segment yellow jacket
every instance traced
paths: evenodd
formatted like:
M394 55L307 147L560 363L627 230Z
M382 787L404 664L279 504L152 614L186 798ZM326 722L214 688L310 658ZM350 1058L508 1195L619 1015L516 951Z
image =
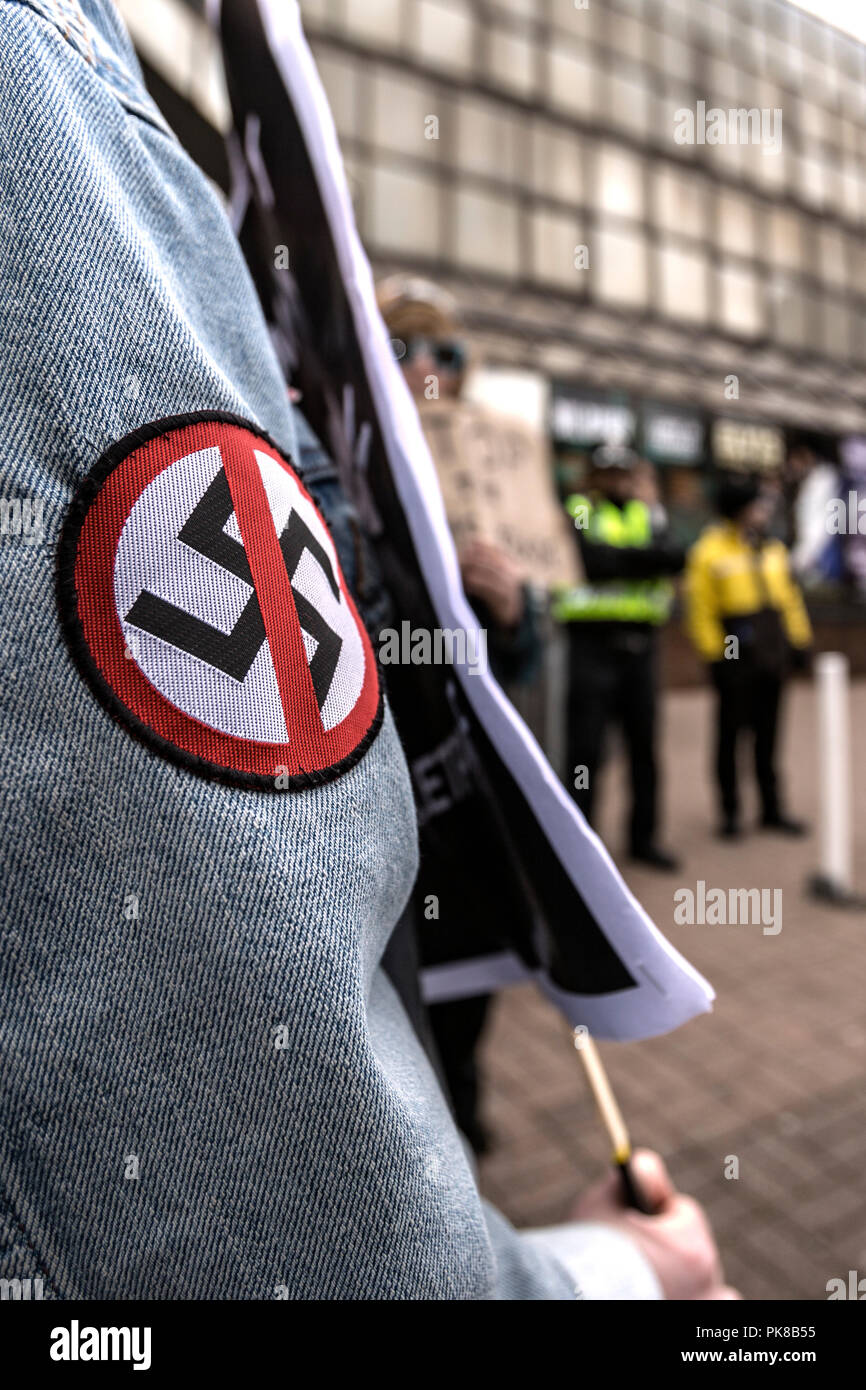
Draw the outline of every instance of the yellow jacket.
M812 639L812 629L799 588L791 574L787 549L780 540L768 540L757 552L730 521L709 526L688 553L684 593L687 631L700 656L707 662L718 660L724 656L726 620L750 615L771 606L780 613L788 640L797 648L809 647Z

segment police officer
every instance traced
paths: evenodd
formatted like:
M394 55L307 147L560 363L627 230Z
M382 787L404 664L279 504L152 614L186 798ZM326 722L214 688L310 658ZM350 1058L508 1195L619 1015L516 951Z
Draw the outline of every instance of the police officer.
M791 574L787 549L781 540L766 538L773 502L753 478L723 478L716 494L720 520L707 528L688 554L685 589L687 628L700 657L706 664L717 693L716 776L721 812L720 835L734 839L741 831L736 762L737 747L743 731L751 731L764 828L791 835L803 834L806 827L782 810L775 763L780 703L786 676L792 666L806 666L813 633L801 594Z
M612 723L620 724L628 747L632 790L629 842L631 858L662 870L674 870L677 862L657 844L656 706L657 702L656 631L669 615L672 598L671 576L683 567L683 553L655 531L650 505L638 496L640 459L632 449L619 445L603 445L594 450L588 494L571 494L565 502L579 542L586 582L554 599L553 615L567 626L569 642L569 691L567 709L567 741L570 790L588 819L593 815L596 777L603 759L605 734Z

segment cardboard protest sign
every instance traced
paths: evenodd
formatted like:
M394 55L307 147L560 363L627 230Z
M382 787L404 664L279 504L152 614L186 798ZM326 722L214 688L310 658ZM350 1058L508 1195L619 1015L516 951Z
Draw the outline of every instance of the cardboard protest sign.
M528 581L546 589L559 585L573 586L579 582L578 552L566 517L555 496L549 464L547 445L542 435L518 417L505 416L472 402L441 400L423 403L420 411L422 427L435 464L447 517L459 553L467 540L475 537L497 544L515 561Z

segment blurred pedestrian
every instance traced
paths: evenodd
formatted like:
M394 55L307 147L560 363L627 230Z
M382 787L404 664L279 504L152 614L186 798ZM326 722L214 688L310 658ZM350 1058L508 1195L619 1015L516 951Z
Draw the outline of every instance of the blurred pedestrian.
M798 580L807 589L840 583L844 575L844 558L840 535L832 533L827 523L828 509L833 499L842 495L842 478L837 461L826 456L830 451L826 442L808 432L792 435L788 445L783 480L790 520L789 532L791 569Z
M380 282L377 291L378 304L392 339L393 348L413 397L422 408L434 383L435 399L457 403L463 396L470 356L452 296L425 278L398 274ZM463 585L481 626L487 630L491 667L499 680L525 680L537 664L539 642L536 616L529 589L516 562L502 547L477 535L462 539L457 547ZM423 408L420 420L425 427Z
M469 359L452 297L427 279L396 274L379 284L377 298L401 369L420 410L422 428L428 424L423 407L433 389L435 400L458 404L463 394ZM481 627L487 631L490 668L501 682L530 679L540 660L538 622L530 590L513 558L501 546L471 533L457 544L463 587ZM481 994L428 1006L431 1027L457 1124L478 1154L488 1149L489 1137L480 1117L479 1077L476 1056L493 996ZM475 939L480 954L487 948L485 937L478 935L477 902L462 880L449 895L453 905L448 920L429 923L423 911L424 883L416 885L418 935L423 965L466 953L467 945ZM428 874L433 863L440 893L454 873L451 859L435 836L421 827L422 856Z
M606 734L612 724L620 725L628 748L632 794L628 844L633 859L662 870L674 870L677 861L657 844L658 792L656 745L657 678L657 631L669 616L673 593L670 577L683 569L684 555L653 522L658 497L646 500L651 483L637 453L622 445L602 445L593 452L588 492L569 496L565 505L574 523L587 582L556 597L553 616L567 626L569 641L569 690L567 708L567 738L570 790L588 820L593 816L597 775L603 760Z
M736 759L741 734L748 729L754 739L754 755L764 828L799 836L807 827L784 812L776 768L776 753L781 697L786 677L793 666L807 667L813 633L800 591L792 576L788 550L782 541L767 536L773 503L753 478L724 478L717 491L719 521L710 525L689 552L685 585L686 619L689 636L707 667L717 693L716 776L721 812L720 834L728 839L739 835L741 828Z

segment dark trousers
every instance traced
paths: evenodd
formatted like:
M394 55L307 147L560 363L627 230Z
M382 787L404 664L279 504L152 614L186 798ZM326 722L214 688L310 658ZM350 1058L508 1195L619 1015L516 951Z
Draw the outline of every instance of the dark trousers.
M622 729L629 758L632 794L629 836L631 852L643 850L654 842L657 816L657 776L655 750L657 665L655 632L647 627L588 622L569 625L569 690L567 706L567 786L585 816L592 822L597 774L604 759L606 734L610 725L617 724ZM586 787L575 787L576 769L586 768Z
M716 776L722 812L726 818L737 818L740 808L737 773L737 752L743 734L752 735L754 760L763 817L772 819L779 814L779 791L775 765L780 704L783 682L782 673L767 673L759 670L749 652L741 650L739 659L715 663L714 680L717 692Z
M482 1149L483 1132L479 1115L479 1079L476 1054L492 999L489 994L430 1005L428 1009L430 1023L458 1128L465 1134L473 1148Z

